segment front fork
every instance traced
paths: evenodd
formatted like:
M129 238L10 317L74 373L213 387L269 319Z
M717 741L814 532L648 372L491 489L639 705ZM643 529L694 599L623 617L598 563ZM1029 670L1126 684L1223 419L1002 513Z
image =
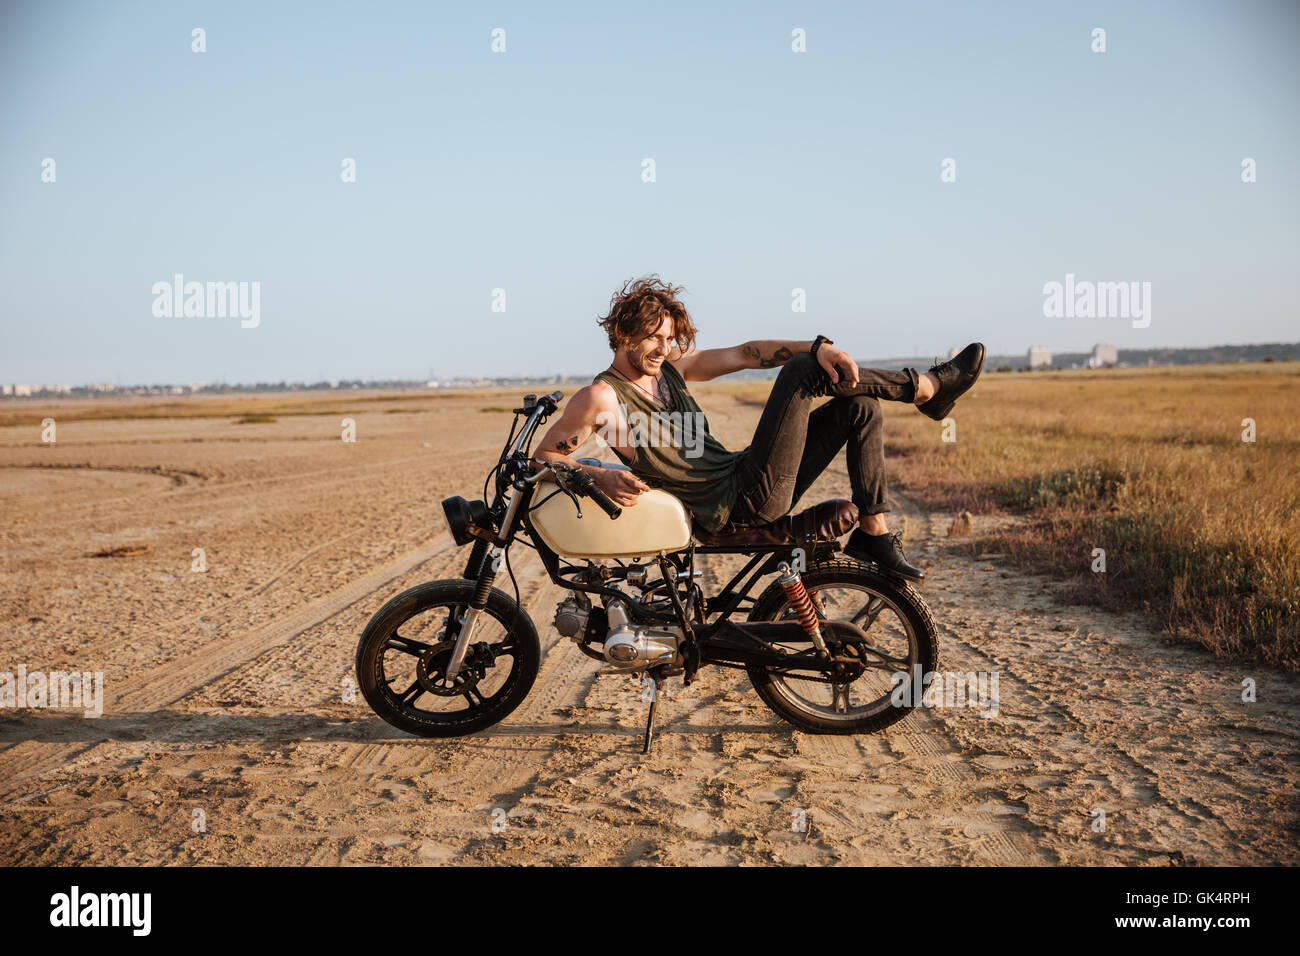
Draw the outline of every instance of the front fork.
M475 590L468 607L459 620L459 629L451 656L443 680L449 685L453 683L463 664L477 620L484 609L504 550L498 546L489 550L488 542L480 540L475 542L466 570L465 577L476 581Z
M451 657L443 679L449 685L455 680L464 661L477 620L485 607L504 551L513 536L514 520L519 508L530 496L527 492L528 485L517 480L506 513L501 523L501 527L504 538L497 538L504 546L493 546L497 543L480 538L476 539L463 576L467 579L475 581L475 590L468 607L460 619L460 625Z

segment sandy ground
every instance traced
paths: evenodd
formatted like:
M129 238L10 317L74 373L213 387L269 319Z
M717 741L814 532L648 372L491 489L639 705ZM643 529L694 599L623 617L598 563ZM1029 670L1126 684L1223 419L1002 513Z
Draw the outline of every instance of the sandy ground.
M941 669L1000 673L999 715L987 720L973 710L925 709L875 736L821 737L796 732L767 711L740 671L707 668L692 687L670 684L653 754L638 752L645 705L635 680L601 670L548 626L560 596L530 551L517 549L515 571L546 652L531 698L500 726L455 742L414 739L387 726L350 692L355 641L370 615L404 587L460 573L465 552L451 547L438 502L451 493L475 497L509 427L509 414L482 410L511 400L471 393L414 414L357 413L358 442L339 441L339 415L288 417L274 423L235 425L230 418L60 423L57 447L41 446L38 424L0 429L1 669L102 671L106 684L103 717L50 709L0 710L0 864L568 863L627 864L1293 864L1300 861L1296 791L1300 693L1293 679L1262 668L1222 665L1198 650L1169 646L1138 619L1059 603L1053 582L1011 571L946 534L951 515L926 514L896 495L894 524L906 523L908 555L929 569L923 591L940 629ZM719 391L697 388L715 430L730 448L747 445L758 411ZM843 462L830 469L803 504L849 491ZM726 581L735 559L705 565L710 586ZM92 551L136 545L143 553L100 559ZM193 548L204 549L208 571L191 572ZM1250 678L1259 699L1244 704L1240 687Z

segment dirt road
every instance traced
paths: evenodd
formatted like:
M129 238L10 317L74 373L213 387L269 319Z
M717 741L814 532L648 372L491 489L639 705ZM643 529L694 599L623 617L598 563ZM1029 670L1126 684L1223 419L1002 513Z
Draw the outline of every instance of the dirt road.
M506 399L470 393L400 413L358 412L356 444L340 442L338 416L299 416L259 425L212 418L64 423L56 447L40 445L38 424L0 429L0 502L4 509L0 671L102 671L106 687L102 717L55 709L0 710L0 862L22 864L573 863L622 864L1256 864L1300 862L1297 803L1300 690L1284 673L1218 663L1204 653L1167 645L1138 619L1057 603L1053 582L1013 572L945 534L951 515L926 515L896 495L894 525L905 521L907 554L928 568L923 592L940 627L941 669L999 673L999 712L991 720L970 709L924 709L876 736L823 738L794 731L765 709L740 672L711 668L690 688L670 684L653 754L638 753L645 705L632 678L604 673L548 626L560 593L525 549L514 563L523 599L543 638L544 662L531 698L503 724L468 739L429 742L396 732L371 714L350 683L355 640L371 613L405 586L460 573L465 553L451 548L438 502L450 493L475 497L509 427ZM746 445L758 410L701 386L701 401L727 447ZM849 491L842 461L812 489L805 503ZM710 585L733 564L715 558L705 569ZM1254 681L1256 701L1242 702L1244 680Z

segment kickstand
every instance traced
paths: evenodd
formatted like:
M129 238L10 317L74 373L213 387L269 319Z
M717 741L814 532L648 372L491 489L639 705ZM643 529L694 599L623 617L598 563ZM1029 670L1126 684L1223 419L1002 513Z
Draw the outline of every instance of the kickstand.
M654 727L660 695L663 685L663 679L654 677L654 689L646 724L642 754L648 754L651 748Z

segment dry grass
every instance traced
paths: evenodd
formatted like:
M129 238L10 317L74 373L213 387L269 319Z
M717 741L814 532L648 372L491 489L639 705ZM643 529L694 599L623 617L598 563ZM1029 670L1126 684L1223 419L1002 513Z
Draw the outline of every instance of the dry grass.
M1031 519L1017 529L972 542L972 547L1003 552L1019 565L1068 578L1075 596L1111 607L1141 607L1172 636L1201 644L1221 657L1239 657L1296 669L1300 662L1300 443L1300 364L1268 365L987 375L958 406L956 443L941 442L941 426L899 405L886 405L889 476L931 509L1023 513ZM1257 442L1243 442L1243 420L1256 421ZM1106 573L1092 572L1095 548L1105 549Z

